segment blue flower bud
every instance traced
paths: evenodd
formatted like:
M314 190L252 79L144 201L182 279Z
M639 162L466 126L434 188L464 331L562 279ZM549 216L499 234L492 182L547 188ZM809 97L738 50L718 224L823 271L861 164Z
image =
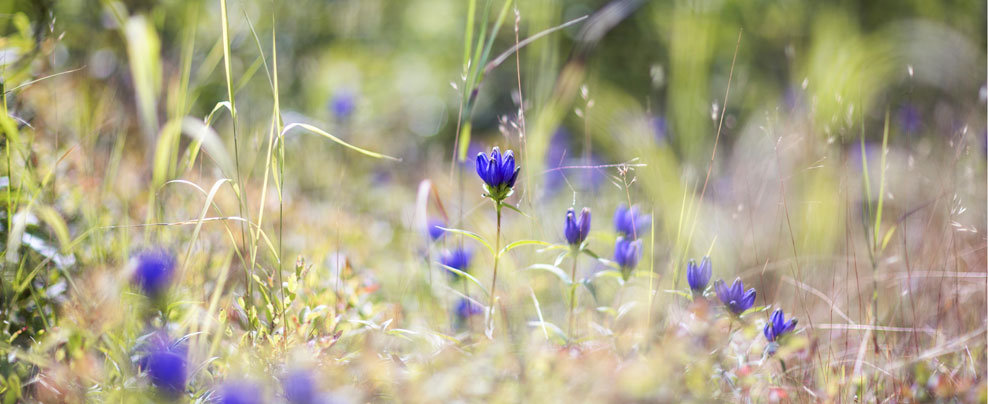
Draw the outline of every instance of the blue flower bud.
M637 266L642 254L642 240L636 240L626 239L623 237L619 237L616 242L614 256L614 261L618 264L625 279L627 279L633 269Z
M478 175L485 183L488 196L498 201L502 200L509 195L516 182L521 167L516 167L515 160L513 156L513 152L509 150L502 155L498 147L494 147L489 157L483 153L478 153L476 161L476 170Z
M170 283L174 274L175 266L175 259L170 253L162 249L156 249L143 252L137 258L137 264L134 276L134 281L146 295L153 297L159 296L166 290Z
M336 92L331 101L331 110L336 118L342 120L348 119L353 113L356 107L356 98L354 94L346 90Z
M704 257L698 267L695 260L690 260L687 265L687 280L690 288L693 293L696 294L702 293L706 288L712 275L711 263L709 257Z
M570 245L580 245L587 237L589 233L591 220L591 214L589 208L584 208L578 218L576 217L574 209L570 208L567 212L566 217L564 233L567 241Z
M457 303L456 307L455 312L457 316L460 320L464 320L472 316L483 313L483 308L479 305L466 298L461 298Z
M261 389L255 384L244 381L236 381L234 382L226 382L221 388L219 392L219 404L260 404L264 401Z
M651 222L651 215L640 215L639 210L637 205L633 206L629 208L625 205L620 205L615 212L614 221L614 226L618 233L629 239L638 239L649 226Z
M153 340L150 351L141 361L141 367L146 370L150 382L161 392L169 396L176 396L184 392L186 386L187 370L187 350L184 345L177 345L169 342L167 337L159 337L152 336Z
M441 228L446 227L444 222L438 219L432 219L428 221L427 228L428 233L431 239L435 241L442 237L445 231Z
M318 391L314 380L310 372L303 370L296 370L289 373L283 378L282 383L285 399L292 404L313 404L317 403Z
M470 265L472 254L470 250L463 248L457 248L452 250L448 250L443 253L440 260L441 264L458 270L463 272L467 272ZM459 278L458 274L448 271L453 278Z

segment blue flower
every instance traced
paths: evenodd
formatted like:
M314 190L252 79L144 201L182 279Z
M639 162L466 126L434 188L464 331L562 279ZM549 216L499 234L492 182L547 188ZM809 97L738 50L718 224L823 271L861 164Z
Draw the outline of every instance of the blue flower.
M663 143L667 140L668 132L667 122L664 116L653 116L650 120L651 127L654 133L656 139L658 143Z
M334 115L339 119L343 120L349 118L356 108L356 97L349 91L344 90L336 93L331 100L331 109Z
M564 231L567 242L571 245L576 246L582 243L587 237L589 233L591 221L591 214L589 208L584 208L581 212L579 218L576 217L574 209L570 208L567 212L565 222L565 229Z
M264 401L262 391L255 384L243 381L237 381L235 382L226 382L221 388L219 394L219 404L260 404Z
M614 224L617 231L627 238L636 240L649 225L651 221L651 215L640 215L637 204L629 209L627 206L622 204L616 209L614 217Z
M516 166L512 151L508 150L502 155L498 147L494 147L489 157L483 153L478 153L476 161L476 170L479 176L485 183L485 188L489 196L497 201L501 201L509 195L517 180L521 168Z
M623 277L627 279L633 269L637 266L642 254L642 240L632 240L619 237L616 242L614 254L614 261L620 266Z
M442 254L440 262L445 266L453 268L466 273L469 267L472 254L470 250L463 248L457 248L455 249L446 251ZM447 271L456 279L459 275L452 272L453 271Z
M757 292L753 288L745 292L743 283L738 277L729 288L723 280L716 281L714 285L718 297L734 315L740 315L753 306Z
M702 293L706 288L712 275L712 269L709 257L704 257L698 267L695 260L690 260L687 265L687 280L691 291L695 294Z
M770 317L770 319L763 329L763 333L769 342L774 342L793 330L797 324L798 320L794 318L790 318L788 322L785 321L783 310L777 309Z
M918 132L922 127L922 123L923 123L920 111L913 104L907 104L899 108L898 113L898 120L902 128L905 132L910 134Z
M282 380L284 395L287 401L292 404L313 404L317 403L318 392L313 378L310 372L303 370L296 370L287 374Z
M472 316L483 313L483 308L469 299L465 298L461 298L457 303L455 310L456 315L459 319L464 320Z
M162 294L167 288L174 274L175 264L175 260L173 256L165 250L159 249L142 252L137 258L137 265L134 277L134 281L142 290L148 296L156 297Z
M187 373L186 349L184 345L171 344L165 339L153 342L149 353L141 360L142 368L146 369L150 382L160 391L168 395L176 396L185 390Z
M444 222L438 219L430 219L427 224L427 230L430 237L433 241L435 241L442 237L445 231L441 228L446 226Z

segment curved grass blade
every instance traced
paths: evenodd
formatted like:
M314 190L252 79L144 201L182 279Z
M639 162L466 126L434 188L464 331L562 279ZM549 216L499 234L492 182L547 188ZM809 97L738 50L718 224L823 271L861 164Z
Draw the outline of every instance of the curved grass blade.
M511 243L505 246L498 254L499 257L505 253L515 248L528 245L540 245L544 246L552 244L543 241L537 240L520 240Z
M200 217L195 226L192 236L188 242L188 247L186 253L180 272L179 279L184 272L184 271L192 252L193 247L201 230L203 222L206 217L213 200L216 194L224 183L230 182L231 180L227 178L223 178L216 181L211 188L201 211Z
M534 264L526 268L522 271L535 270L539 270L547 272L554 275L568 285L572 283L572 281L566 273L562 269L557 266L550 265L544 264Z
M219 136L213 129L203 122L197 119L190 117L186 117L182 122L182 133L192 139L201 143L213 160L219 167L226 177L232 177L236 172L236 168L231 158Z
M293 123L285 126L280 135L281 139L292 129L298 127L327 138L337 143L367 156L382 159L386 159L400 162L401 158L394 157L371 151L352 145L314 126L303 123Z
M481 282L471 275L467 273L438 262L437 263L439 266L450 271L467 279L476 285L480 290L484 292L484 294L489 296L489 292L485 289Z
M542 330L545 337L548 341L549 337L545 320L541 310L539 302L533 288L530 287L530 291L533 301L539 320L538 324L541 325Z
M463 230L458 229L448 228L438 226L436 227L445 231L466 236L475 240L479 242L485 246L490 252L492 256L495 254L494 248L483 238L479 235L475 233Z

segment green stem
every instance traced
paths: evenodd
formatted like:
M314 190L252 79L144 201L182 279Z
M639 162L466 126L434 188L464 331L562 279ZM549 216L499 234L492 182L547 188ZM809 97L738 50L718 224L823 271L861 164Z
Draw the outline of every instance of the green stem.
M7 199L6 204L7 227L8 231L13 228L14 204L12 194L12 189L14 185L11 160L11 145L10 138L11 134L4 128L4 149L6 157L6 163L7 169L6 173L8 181L6 192ZM6 88L4 84L0 82L0 88L2 101L3 119L9 119L7 104ZM8 313L7 299L3 298L3 315L2 319L6 322ZM3 277L0 277L0 293L3 293ZM1 267L6 270L6 264Z
M226 79L228 100L230 104L231 124L233 132L235 164L235 169L237 177L237 188L238 205L240 216L246 218L246 222L250 223L250 218L246 208L247 202L247 188L242 178L240 170L239 145L237 118L238 118L234 95L234 89L232 79L231 54L231 40L229 32L229 21L226 0L220 0L222 25L221 29L222 39L224 44L223 49L225 75ZM245 281L246 285L245 304L253 307L253 293L252 289L254 265L255 261L251 260L249 268L245 264ZM245 223L241 221L241 238L245 244L251 243L247 235L247 228ZM252 252L255 247L250 246Z
M494 256L493 269L488 315L488 337L493 339L494 313L494 308L496 301L496 282L497 278L499 257L501 225L501 215L502 201L495 201L496 213L496 229L495 252Z
M574 316L576 303L575 298L576 286L577 288L576 279L577 262L579 255L579 250L575 248L573 250L573 254L571 274L570 297L569 317L569 321L567 334L570 339L573 339L573 330L575 318Z

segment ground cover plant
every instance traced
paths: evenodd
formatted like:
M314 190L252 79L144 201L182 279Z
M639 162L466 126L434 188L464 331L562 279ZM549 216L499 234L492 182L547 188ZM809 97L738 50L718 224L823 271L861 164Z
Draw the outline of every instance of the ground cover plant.
M4 403L175 402L261 403L468 402L988 402L988 325L986 125L986 11L984 2L643 1L639 0L343 0L43 1L0 0L0 134L0 395Z

